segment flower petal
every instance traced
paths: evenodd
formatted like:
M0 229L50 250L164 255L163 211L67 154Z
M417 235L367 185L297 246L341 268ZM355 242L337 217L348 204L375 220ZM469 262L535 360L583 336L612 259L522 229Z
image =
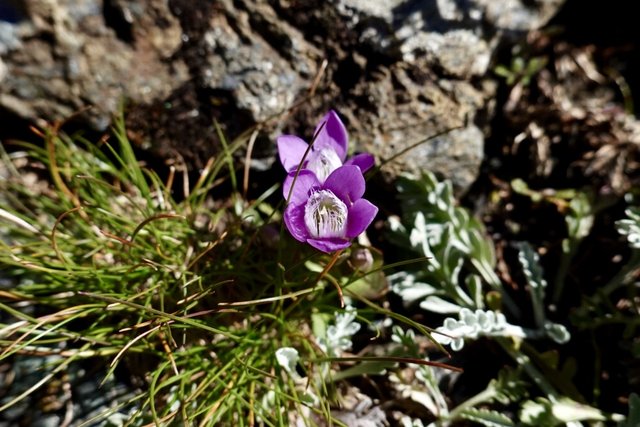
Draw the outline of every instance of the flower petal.
M297 168L304 156L304 154L308 147L308 145L305 141L298 137L293 135L280 135L277 139L278 154L281 162L287 172Z
M348 240L337 238L327 238L325 239L307 239L307 243L319 250L326 253L330 253L347 247L352 243Z
M350 239L357 237L360 234L369 226L375 217L378 211L378 208L366 199L358 199L351 207L348 213L346 233L346 237Z
M289 203L294 205L305 204L309 197L309 191L314 187L321 186L315 174L311 171L302 169L295 179L296 173L295 171L290 172L285 179L283 185L283 195L286 201L289 198ZM291 192L291 196L289 196L290 190ZM293 184L293 190L291 190Z
M368 153L362 153L357 155L356 155L347 160L344 164L347 165L355 165L359 167L364 174L368 170L375 164L375 160L372 154Z
M330 190L338 197L349 206L357 200L361 198L365 190L365 180L359 167L354 165L344 165L331 173L325 181L323 187Z
M335 111L331 110L322 118L314 132L317 135L313 144L314 149L328 148L333 149L341 160L344 161L347 152L348 136L346 128ZM323 123L327 123L320 129Z
M285 210L284 215L284 222L291 235L298 241L304 242L310 237L304 221L304 216L305 208L304 204L298 205L289 204Z

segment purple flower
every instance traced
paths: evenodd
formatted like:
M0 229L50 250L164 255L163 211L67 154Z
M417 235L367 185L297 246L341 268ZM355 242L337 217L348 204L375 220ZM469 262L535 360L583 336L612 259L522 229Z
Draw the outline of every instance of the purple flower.
M291 196L284 213L284 222L293 237L299 241L308 243L315 248L327 253L348 247L351 240L360 234L370 225L379 209L362 197L365 190L365 182L360 168L354 165L345 165L337 168L322 183L311 170L301 170L294 184L295 171L288 174L283 186L284 198Z
M303 164L303 169L307 169L313 172L320 182L324 182L330 174L344 164L358 166L363 174L374 165L374 159L371 154L365 153L354 156L345 162L347 152L348 138L346 128L336 113L332 109L323 118L314 132L317 136ZM278 151L280 160L287 172L295 171L300 164L309 145L299 137L292 135L283 135L277 138ZM320 129L324 122L327 123Z

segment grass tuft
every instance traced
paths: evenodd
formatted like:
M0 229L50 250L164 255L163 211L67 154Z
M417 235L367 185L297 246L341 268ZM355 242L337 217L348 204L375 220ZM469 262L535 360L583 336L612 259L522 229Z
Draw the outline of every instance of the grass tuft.
M31 388L3 403L0 411L20 402L72 364L90 363L103 368L103 385L122 375L133 391L115 399L109 408L89 415L78 425L95 425L118 416L128 425L269 425L288 425L301 415L310 426L318 420L332 420L331 407L339 396L331 375L346 361L352 368L358 357L327 357L313 332L312 317L331 318L334 312L341 312L342 287L349 293L350 285L376 276L380 269L365 274L350 266L343 256L330 257L301 247L283 234L278 211L264 201L279 188L277 184L255 200L244 200L237 185L233 160L235 152L250 140L246 136L224 144L225 154L210 160L193 186L184 178L185 195L180 201L172 198L172 189L179 177L173 168L165 181L137 160L120 118L113 129L113 136L96 145L79 136L67 137L54 127L43 129L44 147L20 142L10 155L2 149L2 168L0 224L0 264L4 265L3 277L12 283L0 290L0 362L24 356L55 356L47 374ZM318 379L302 387L276 363L276 350L291 346L301 353L301 367ZM223 200L212 199L210 190L230 178L234 194ZM384 311L366 299L369 309L360 314L367 323ZM360 363L372 363L372 357L363 357Z

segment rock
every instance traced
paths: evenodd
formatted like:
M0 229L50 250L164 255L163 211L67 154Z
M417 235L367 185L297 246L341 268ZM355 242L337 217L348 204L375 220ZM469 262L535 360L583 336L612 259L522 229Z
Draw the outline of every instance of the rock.
M305 92L314 76L323 53L304 39L302 32L280 18L267 1L220 1L216 10L212 7L194 8L190 0L173 0L171 4L172 12L179 19L184 32L182 46L172 59L186 63L191 80L174 91L169 97L146 105L142 104L133 106L128 124L137 134L134 139L155 141L152 149L163 158L180 158L192 169L202 168L209 158L216 155L221 147L213 121L220 123L226 136L230 139L257 123L264 121L286 111L300 94ZM262 170L270 167L274 160L272 136L262 135L255 147L253 165L260 164Z
M53 427L60 426L62 420L60 416L51 414L47 414L39 418L33 422L32 427Z
M0 109L30 121L62 119L91 105L82 115L94 129L104 130L125 95L129 101L127 125L132 139L143 146L150 141L153 153L164 159L176 159L192 170L200 169L221 147L213 122L218 122L229 140L259 122L263 129L252 154L252 165L267 169L274 161L274 137L281 132L296 133L307 137L316 120L332 107L344 117L357 150L371 150L380 160L389 159L426 138L454 128L459 132L424 144L392 161L384 170L389 180L399 172L429 169L453 179L455 187L462 192L471 184L482 158L483 137L477 132L487 126L495 94L486 77L498 46L546 23L563 1L559 0L510 0L499 4L488 0L417 2L405 0L348 0L292 2L288 0L226 0L194 6L190 0L27 0L8 12L1 9L0 30ZM294 105L298 105L286 118L277 118ZM466 173L453 173L463 167Z
M556 14L560 7L564 4L565 0L536 0L532 1L522 0L505 0L498 2L491 0L475 0L475 2L487 21L489 21L497 30L507 30L519 32L524 32L538 29L544 25ZM452 0L445 0L452 3Z
M417 172L428 169L451 179L459 192L464 192L474 181L483 158L484 136L479 127L487 126L486 118L491 116L495 86L482 82L497 48L506 36L512 37L543 26L563 3L559 0L542 0L534 3L516 0L496 3L487 0L419 2L372 0L340 0L336 7L349 28L358 33L358 40L394 63L381 73L360 79L341 111L348 116L359 149L372 151L382 160L391 158L400 152L410 151L394 159L386 168L389 179L403 171ZM448 129L457 129L450 133L410 148L429 137Z
M236 2L242 7L237 7L229 0L223 0L225 13L213 15L211 27L204 35L204 44L207 54L201 77L205 87L230 92L236 101L238 109L250 111L253 120L259 122L281 112L291 105L296 97L308 84L308 79L312 78L316 71L316 63L321 57L320 51L305 42L301 33L289 24L279 21L275 11L264 2Z
M136 391L131 387L116 379L112 373L106 380L107 367L92 362L87 364L88 369L84 369L82 362L70 364L68 368L19 402L0 413L0 426L30 425L43 427L63 425L63 419L75 426L92 421L91 426L119 425L130 418L128 414L134 405L128 402L136 396ZM4 387L0 405L8 402L35 385L45 375L49 374L62 359L58 356L29 356L15 355L6 360L12 364L0 365L0 382ZM111 411L110 424L104 421L96 422L94 418ZM113 410L117 405L121 405L117 410Z
M506 33L518 33L522 36L525 32L539 28L548 22L563 4L565 0L539 0L532 2L524 0L510 0L499 2L488 0L471 0L463 2L452 0L438 0L434 2L414 2L398 0L339 0L335 6L350 27L360 32L360 41L370 44L377 51L393 56L400 53L403 60L412 62L420 55L427 55L453 74L463 77L485 74L494 47Z
M104 6L101 1L93 0L72 1L30 0L24 2L24 15L16 22L2 22L0 53L5 69L0 95L0 107L15 115L34 122L43 118L50 121L63 119L89 107L83 114L90 127L103 131L110 123L112 114L117 111L124 96L135 102L149 102L155 99L167 96L187 78L179 68L163 62L181 43L181 31L175 18L169 11L166 1L134 2L127 6L127 11L138 10L128 14L136 25L131 40L121 40L122 33L108 26L103 14Z
M408 62L415 62L421 54L426 56L427 61L439 67L450 76L461 78L467 78L484 75L487 71L492 53L487 43L470 31L462 30L453 30L444 34L432 33L421 33L407 40L402 46L403 58Z

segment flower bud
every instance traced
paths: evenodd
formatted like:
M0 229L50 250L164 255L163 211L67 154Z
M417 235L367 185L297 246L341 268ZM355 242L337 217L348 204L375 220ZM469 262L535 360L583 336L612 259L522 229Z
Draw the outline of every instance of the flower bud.
M370 250L366 248L358 248L352 251L350 261L353 266L358 270L365 272L370 271L373 266L373 256Z

